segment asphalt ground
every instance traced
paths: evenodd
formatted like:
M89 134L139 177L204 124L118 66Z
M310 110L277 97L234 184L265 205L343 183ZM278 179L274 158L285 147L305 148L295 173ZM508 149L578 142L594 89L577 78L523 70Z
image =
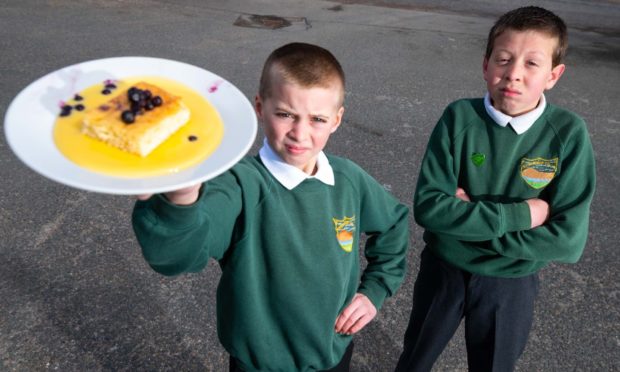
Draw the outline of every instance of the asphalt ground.
M0 4L0 108L3 118L10 101L29 83L51 71L83 61L114 56L149 56L173 59L205 67L230 81L252 100L263 61L274 48L291 41L313 42L331 50L340 59L347 74L345 124L332 136L327 151L354 159L410 207L419 165L430 132L446 104L458 98L484 95L481 65L486 35L496 16L521 2L293 1L276 0L242 1L87 0L13 1ZM81 191L47 180L23 165L12 153L0 131L0 371L226 371L228 357L216 339L214 294L220 271L215 261L199 274L168 278L156 274L144 262L129 223L134 198ZM616 194L620 188L620 111L620 3L616 1L549 1L538 2L568 19L570 40L566 74L548 96L549 101L569 108L586 118L597 158L597 191L592 207L589 239L582 259L575 265L553 264L541 271L542 282L530 341L518 365L518 371L620 371L620 289L618 284L620 207ZM388 300L377 318L356 337L352 371L392 371L399 354L411 307L412 289L422 246L421 231L413 222L407 277L398 294ZM462 371L467 369L463 333L460 328L436 364L436 371ZM251 15L273 15L287 18L290 25L277 29L234 25L238 19L254 19ZM262 138L260 133L250 153L255 153Z

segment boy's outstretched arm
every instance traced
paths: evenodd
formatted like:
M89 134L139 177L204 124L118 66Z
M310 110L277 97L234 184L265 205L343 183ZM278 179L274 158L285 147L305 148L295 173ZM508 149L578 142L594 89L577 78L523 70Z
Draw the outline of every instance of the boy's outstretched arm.
M223 256L230 242L236 219L241 209L241 195L235 178L228 172L207 183L202 189L200 184L170 193L153 195L141 195L136 203L132 216L132 224L144 257L154 270L165 275L175 275L186 272L195 272L204 268L210 257L218 259Z

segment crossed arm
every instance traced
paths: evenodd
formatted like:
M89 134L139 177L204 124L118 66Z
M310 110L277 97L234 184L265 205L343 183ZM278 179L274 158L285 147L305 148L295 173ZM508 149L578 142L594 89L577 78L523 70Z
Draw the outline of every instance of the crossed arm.
M531 223L531 229L542 225L549 219L550 211L549 204L543 200L536 198L526 200L530 211ZM461 200L467 202L471 201L469 197L464 189L459 186L456 191L455 196Z

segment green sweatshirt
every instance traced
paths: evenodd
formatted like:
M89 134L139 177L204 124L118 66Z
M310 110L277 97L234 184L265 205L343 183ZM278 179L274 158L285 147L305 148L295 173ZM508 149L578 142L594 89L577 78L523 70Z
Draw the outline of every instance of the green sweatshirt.
M157 195L145 202L137 202L133 213L133 226L145 258L154 270L166 275L200 271L211 257L219 261L222 273L217 292L217 318L219 339L228 352L240 361L244 369L251 371L307 371L329 369L340 361L352 337L334 333L336 317L349 303L356 292L364 293L379 310L386 297L392 295L400 285L405 273L405 256L408 243L408 209L388 193L383 187L351 161L336 157L328 157L334 171L335 185L329 186L315 179L308 179L292 190L287 189L277 182L257 157L246 157L229 171L205 184L198 201L189 207L169 204L164 197ZM362 232L369 236L364 250L368 263L360 279L359 239Z
M586 242L588 230L589 210L595 187L595 168L593 152L585 123L576 114L548 104L540 118L523 134L517 135L510 126L502 127L493 122L486 112L482 99L458 100L448 106L432 133L422 165L414 198L414 215L417 223L425 228L424 239L429 249L437 256L451 264L468 272L497 277L519 277L533 273L552 261L575 263L580 258ZM525 201L532 198L541 198L549 203L551 212L549 220L542 226L532 229L529 208ZM471 199L470 203L454 197L457 187L463 188Z

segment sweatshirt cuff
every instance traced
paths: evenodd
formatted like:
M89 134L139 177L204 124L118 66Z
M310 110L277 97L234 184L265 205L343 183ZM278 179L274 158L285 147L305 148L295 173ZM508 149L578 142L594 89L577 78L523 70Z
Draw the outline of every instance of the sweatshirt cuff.
M363 294L368 297L375 307L378 312L380 310L387 296L385 289L379 284L373 281L366 281L361 284L358 290L359 293Z
M519 231L526 230L530 229L531 225L531 218L529 206L526 202L519 202L521 203L503 204L504 218L504 232L514 232Z

